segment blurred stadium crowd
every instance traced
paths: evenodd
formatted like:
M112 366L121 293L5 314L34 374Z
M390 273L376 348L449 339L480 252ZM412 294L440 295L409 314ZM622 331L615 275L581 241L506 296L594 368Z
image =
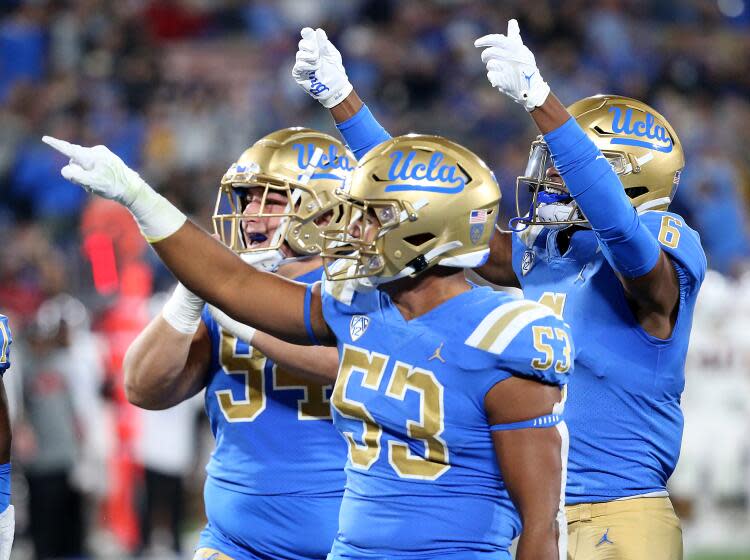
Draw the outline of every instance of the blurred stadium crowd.
M651 103L669 119L683 141L687 162L674 207L700 232L712 269L696 316L684 403L687 421L683 455L672 489L682 508L688 551L727 545L737 551L750 551L750 414L749 294L750 91L750 4L742 0L537 0L533 2L340 0L4 0L0 7L0 311L9 315L14 332L14 367L8 376L15 421L14 462L25 475L14 481L14 501L19 511L19 533L54 547L38 557L80 557L84 552L119 557L148 548L150 527L165 518L164 526L185 534L203 523L200 499L204 445L196 445L206 432L193 430L201 402L155 417L130 407L124 399L120 368L124 350L159 305L159 294L171 287L172 278L150 253L126 211L105 201L92 199L60 177L61 156L39 142L43 133L86 145L106 144L159 190L208 228L218 180L232 161L258 137L275 129L297 124L335 133L329 116L301 92L289 75L301 26L322 26L342 51L351 82L391 133L432 132L456 139L482 155L500 179L506 216L514 209L515 177L523 171L533 135L528 120L487 86L474 38L502 28L509 17L517 17L550 84L565 104L600 91L628 95ZM66 519L65 536L43 533L59 515ZM164 497L173 509L150 521L154 504ZM179 550L180 542L160 539L165 549Z

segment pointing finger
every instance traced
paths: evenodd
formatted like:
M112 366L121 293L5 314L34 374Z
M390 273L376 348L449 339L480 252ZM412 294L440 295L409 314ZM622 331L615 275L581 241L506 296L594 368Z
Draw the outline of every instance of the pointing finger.
M516 19L510 19L508 22L507 34L508 38L512 38L517 37L520 39L520 30L518 22Z
M43 136L42 141L61 153L72 159L77 159L82 155L81 153L82 147L78 145L70 143L66 141L49 136Z

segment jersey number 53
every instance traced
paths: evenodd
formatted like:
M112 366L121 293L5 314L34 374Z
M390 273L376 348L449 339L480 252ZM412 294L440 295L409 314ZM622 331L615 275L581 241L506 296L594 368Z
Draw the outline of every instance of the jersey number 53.
M388 440L388 463L401 478L435 480L450 468L448 447L441 437L444 429L444 414L443 387L432 372L398 361L392 367L392 374L385 393L389 397L403 401L408 391L414 391L420 395L419 420L406 420L406 433L409 438L420 441L424 446L424 455L413 453L405 442ZM346 393L354 372L363 374L361 386L378 392L390 357L376 352L371 352L349 345L344 345L338 376L332 397L332 402L338 412L344 417L361 421L363 426L361 444L350 431L343 434L348 443L350 461L355 468L367 470L376 462L383 450L381 443L383 429L374 419L370 410L362 403L347 397Z

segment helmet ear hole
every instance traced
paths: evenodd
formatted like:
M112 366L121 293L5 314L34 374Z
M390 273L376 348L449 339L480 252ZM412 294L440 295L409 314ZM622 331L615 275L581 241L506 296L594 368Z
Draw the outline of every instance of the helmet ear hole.
M411 245L415 247L419 247L427 243L432 240L437 236L429 232L425 232L423 233L415 234L404 238L404 241Z
M648 188L644 186L633 187L625 188L625 192L630 199L634 199L649 192Z

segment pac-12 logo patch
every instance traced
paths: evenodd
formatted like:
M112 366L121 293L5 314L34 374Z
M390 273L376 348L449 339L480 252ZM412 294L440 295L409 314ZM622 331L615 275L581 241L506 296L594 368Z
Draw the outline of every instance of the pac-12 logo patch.
M353 342L358 340L366 331L369 325L370 320L367 316L361 315L354 315L350 322L350 335Z
M535 253L530 249L525 251L522 260L521 266L522 274L525 275L529 272L532 267L534 263L535 257Z

